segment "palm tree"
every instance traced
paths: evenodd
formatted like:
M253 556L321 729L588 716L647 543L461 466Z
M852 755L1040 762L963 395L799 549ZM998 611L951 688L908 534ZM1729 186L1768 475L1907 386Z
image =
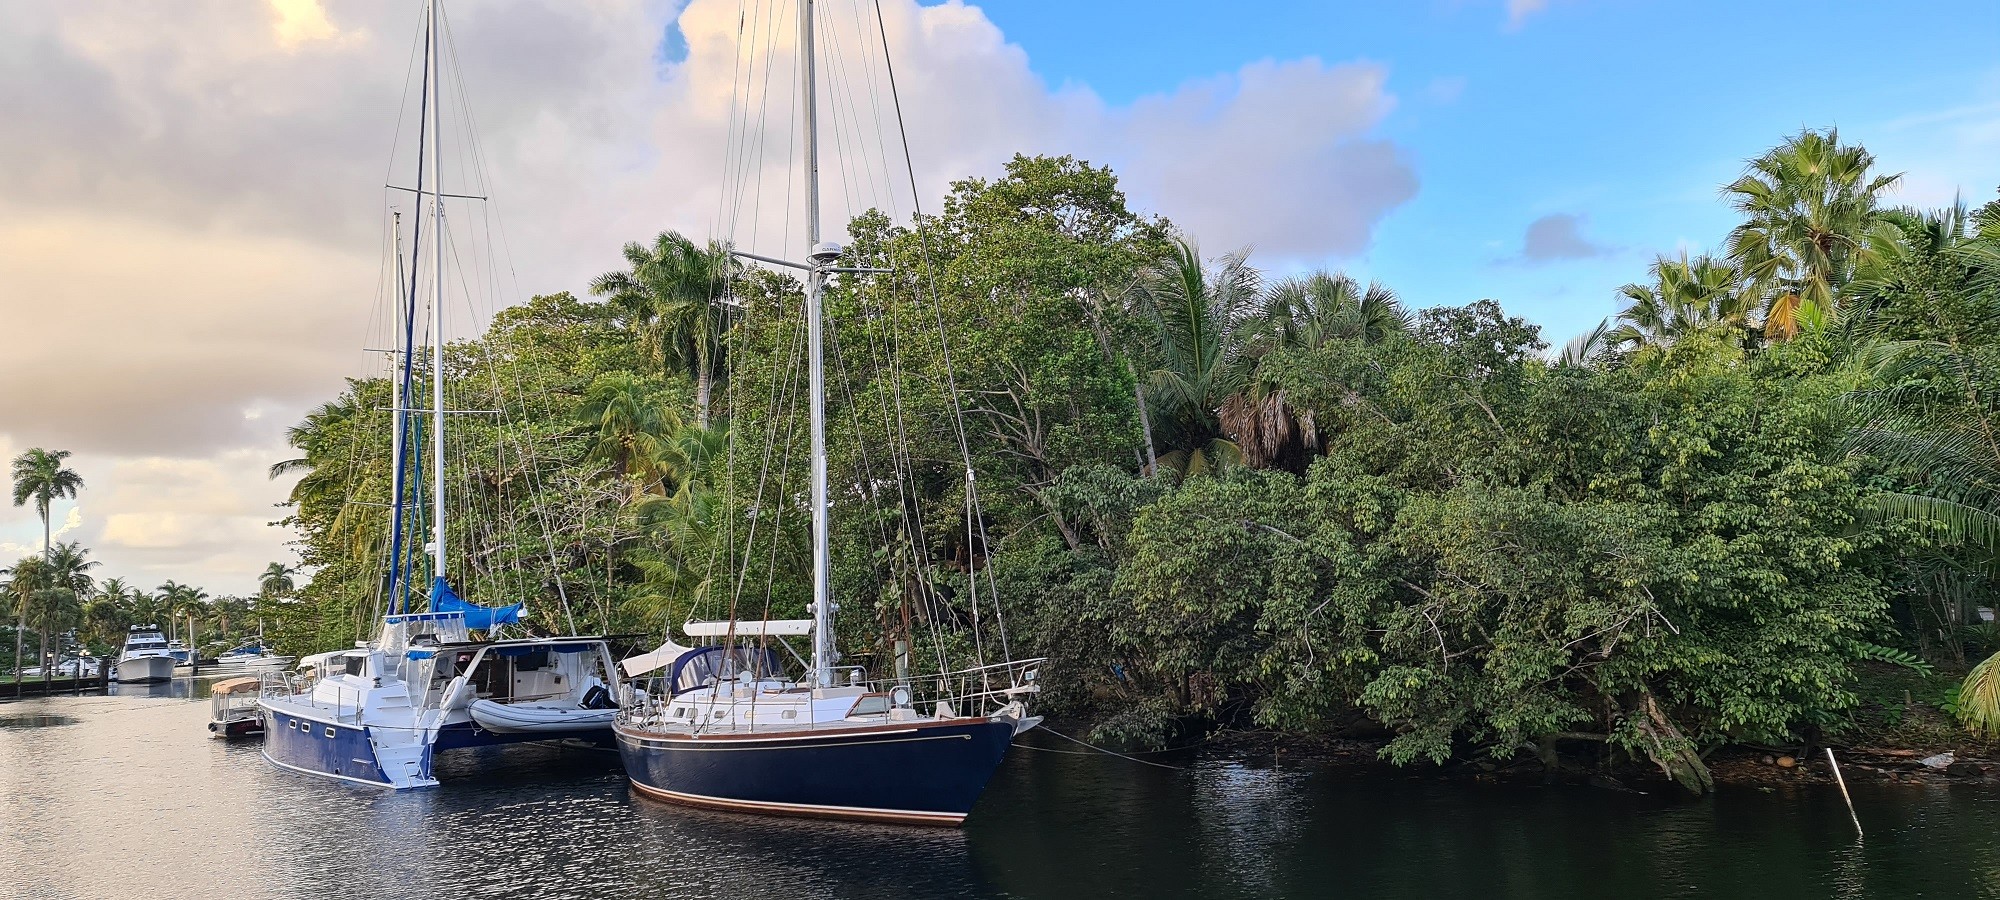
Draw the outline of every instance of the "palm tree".
M1374 345L1407 330L1411 320L1392 290L1372 281L1364 291L1354 279L1342 273L1320 272L1303 277L1286 278L1267 291L1254 315L1257 338L1271 347L1314 349L1339 337Z
M675 365L690 373L696 384L696 425L706 428L709 422L713 380L721 370L722 338L729 326L725 296L740 267L723 243L712 241L704 248L675 231L663 231L650 247L634 241L622 249L630 270L605 273L592 282L591 291L616 307L627 324L641 332L643 345L662 370Z
M631 498L655 489L665 493L667 482L672 479L673 435L683 427L678 417L666 404L659 402L655 392L642 377L628 372L609 372L594 378L575 416L581 428L594 439L586 458L608 463L618 477L631 479Z
M191 652L198 655L198 616L208 611L206 592L196 587L185 585L169 580L156 589L156 594L170 615L176 619L185 618L188 624L188 630L185 641Z
M32 448L12 460L13 506L24 506L31 498L44 525L44 554L49 553L52 544L51 507L54 500L61 498L74 498L84 485L80 476L63 466L63 461L72 455L68 450L51 451L40 448ZM24 603L20 608L16 632L15 660L20 660L26 623L27 607Z
M242 598L230 596L216 599L208 606L218 620L218 629L222 637L227 637L233 633L231 627L232 620L239 624L249 616L250 604Z
M1246 352L1258 362L1241 390L1231 395L1218 410L1218 421L1239 452L1244 463L1253 468L1278 467L1302 473L1319 444L1319 427L1310 411L1291 407L1283 389L1262 371L1261 359L1273 352L1292 349L1314 350L1336 339L1375 345L1407 332L1411 320L1392 291L1375 282L1363 290L1355 280L1343 274L1318 272L1308 276L1283 280L1269 289L1241 328Z
M1872 175L1874 159L1861 145L1841 145L1837 131L1804 130L1752 161L1744 175L1724 190L1745 220L1729 234L1726 253L1762 300L1765 331L1771 338L1789 338L1801 315L1837 313L1838 289L1850 279L1867 234L1876 220L1878 198L1901 179L1900 175Z
M269 599L288 593L296 588L292 576L297 572L296 568L280 562L270 562L260 578L260 593L264 598Z
M387 502L391 472L387 454L369 453L370 441L383 433L368 426L376 407L388 405L390 391L386 382L349 379L347 392L312 411L287 431L287 443L303 454L272 465L267 473L273 479L295 472L305 473L288 497L302 516L325 516L324 530L329 541L346 546L353 558L365 558L385 545L386 523L375 503Z
M1732 264L1705 254L1691 259L1684 253L1678 259L1661 256L1648 268L1652 283L1628 283L1617 291L1628 303L1617 319L1619 324L1599 339L1603 344L1616 349L1631 349L1647 345L1668 345L1693 330L1720 324L1746 329L1751 311L1749 295L1739 289L1739 272Z
M1962 214L1946 211L1898 226L1900 236L1876 234L1876 243L1887 255L1935 252L1964 267L1965 278L1944 302L1929 303L1934 314L1923 323L1924 338L1876 341L1858 355L1876 387L1851 394L1861 422L1850 431L1849 448L1875 457L1906 478L1910 488L1873 494L1868 503L1878 513L1926 522L1992 560L2000 560L2000 398L1996 398L1995 372L2000 372L2000 353L1991 342L1973 339L2000 324L2000 242L1988 236L1965 240ZM1966 723L2000 735L2000 653L1974 667L1961 689L1959 710ZM1854 285L1857 300L1875 301L1877 293L1892 290L1893 267L1869 263ZM1884 315L1875 325L1894 325Z
M90 592L94 582L89 570L98 566L98 562L88 559L88 552L75 541L53 546L47 557L45 580L38 597L41 637L40 643L41 659L48 660L50 639L81 611L81 598ZM45 681L54 667L45 665Z
M143 612L133 601L145 595L122 578L114 577L100 580L91 599L84 609L84 621L91 637L100 643L116 645L127 630Z
M1152 417L1159 440L1170 449L1158 455L1159 462L1189 475L1207 472L1239 458L1238 448L1225 437L1216 413L1247 381L1251 360L1244 351L1245 315L1257 298L1259 276L1240 253L1222 256L1212 272L1191 243L1177 239L1165 257L1141 273L1133 292L1136 316L1151 327L1153 340L1147 396L1157 412Z
M34 606L35 594L44 586L47 572L47 558L42 556L25 557L11 567L0 571L0 575L6 576L6 581L0 584L0 592L14 608L20 623L16 633L15 668L17 681L21 667L22 636L25 632L27 619Z

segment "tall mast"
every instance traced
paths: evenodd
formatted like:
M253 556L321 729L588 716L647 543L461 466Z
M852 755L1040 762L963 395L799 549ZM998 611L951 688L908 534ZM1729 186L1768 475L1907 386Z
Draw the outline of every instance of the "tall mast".
M398 335L400 351L397 355L395 376L392 380L392 498L390 516L392 532L390 595L387 599L386 608L387 613L397 613L405 594L402 576L401 542L406 472L406 406L405 388L408 381L408 360L412 349L408 343L410 311L403 297L406 275L402 250L401 213L393 213L394 250L396 259L396 291L397 325L402 333Z
M446 568L444 453L445 449L444 402L443 268L444 210L442 202L439 90L439 31L438 0L428 0L428 45L427 54L429 99L430 165L433 218L432 266L433 290L431 307L433 450L433 528L432 557L434 578L445 578Z
M813 0L799 0L799 31L801 50L801 96L805 134L803 143L806 203L806 234L809 247L806 298L811 473L813 614L814 620L813 664L816 686L833 686L833 666L837 659L833 638L828 515L827 465L825 439L825 393L822 345L822 294L825 277L824 267L837 259L838 248L821 248L816 112Z

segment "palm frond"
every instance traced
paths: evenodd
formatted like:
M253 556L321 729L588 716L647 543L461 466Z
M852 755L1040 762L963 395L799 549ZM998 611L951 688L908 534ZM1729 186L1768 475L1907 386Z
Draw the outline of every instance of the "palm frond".
M1963 724L1990 736L2000 736L2000 653L1996 653L1973 668L1968 674L1959 691L1957 706L1958 717Z

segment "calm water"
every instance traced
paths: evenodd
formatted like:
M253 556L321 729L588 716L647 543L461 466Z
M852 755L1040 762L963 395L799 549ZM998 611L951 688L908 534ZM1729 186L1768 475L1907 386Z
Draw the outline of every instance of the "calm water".
M837 825L698 812L633 797L612 754L527 747L484 752L482 771L443 765L444 787L396 795L283 773L262 762L255 744L212 741L203 730L207 707L184 682L107 697L57 698L0 705L0 762L0 895L31 898L194 897L954 897L1307 897L1418 898L1493 897L2000 898L2000 789L1937 786L1856 786L1867 841L1858 844L1836 792L1735 790L1699 803L1578 788L1487 786L1251 765L1228 759L1187 759L1185 770L1153 768L1107 757L1014 752L963 832Z

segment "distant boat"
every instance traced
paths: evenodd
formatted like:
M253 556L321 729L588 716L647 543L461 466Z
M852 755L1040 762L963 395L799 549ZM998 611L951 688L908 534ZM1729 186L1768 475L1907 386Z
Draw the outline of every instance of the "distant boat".
M262 690L263 678L255 676L239 676L215 682L210 688L211 719L207 727L212 737L227 738L262 735L264 731L264 718L257 701Z
M398 378L392 380L392 476L387 610L374 643L305 658L316 677L290 693L265 693L257 700L265 718L264 757L275 765L295 772L402 790L438 785L432 766L435 752L527 741L574 738L610 745L609 711L618 663L604 636L565 636L472 640L475 630L491 636L521 621L524 603L486 607L462 599L447 577L454 560L447 551L446 441L445 286L444 214L440 170L440 56L444 39L436 0L425 9L423 124L416 194L430 200L430 221L416 243L430 252L431 295L428 349L416 345L417 278L403 279L398 231L398 287L408 291L399 311ZM414 361L422 349L430 350L430 410L415 409ZM411 447L428 411L432 451L427 456ZM424 531L429 573L410 550ZM427 477L431 492L428 519L423 518L421 480ZM427 612L410 609L427 598Z
M692 639L720 641L716 646L684 647L673 642L622 663L629 678L664 672L647 683L637 683L615 726L618 746L632 784L644 795L684 804L755 813L952 826L963 822L1018 734L1040 723L1026 708L1026 699L1038 690L1039 659L1008 661L951 672L908 674L900 662L898 677L867 682L860 667L840 665L835 640L829 535L822 293L830 274L863 275L883 271L842 265L840 245L821 241L812 0L799 0L803 155L806 262L792 262L738 254L804 272L805 317L812 551L810 619L689 622L682 627ZM811 657L800 677L787 676L779 650L787 637L811 638ZM973 480L969 453L965 463L969 504Z
M214 658L201 661L198 667L191 664L181 664L174 667L177 675L197 674L222 676L240 674L246 672L280 671L293 661L294 657L274 654L262 647L260 642L250 642L223 653Z
M132 626L114 671L114 680L120 683L144 683L170 680L176 662L168 642L157 625Z

